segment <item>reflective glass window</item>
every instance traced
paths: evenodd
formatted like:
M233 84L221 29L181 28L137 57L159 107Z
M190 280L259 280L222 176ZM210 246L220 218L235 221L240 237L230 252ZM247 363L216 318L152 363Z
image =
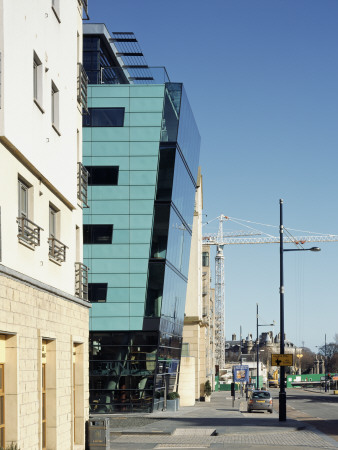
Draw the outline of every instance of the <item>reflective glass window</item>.
M119 167L117 166L86 166L87 171L89 172L88 185L91 186L100 186L104 185L108 186L117 185L118 181Z
M107 289L108 283L89 283L88 286L88 300L92 302L106 302L107 294Z
M112 242L113 229L113 225L83 225L83 244L111 244Z
M164 263L154 262L149 262L148 281L147 297L146 301L145 316L150 317L160 317L161 311L163 288L164 271L165 267Z
M83 127L123 127L124 123L124 118L125 108L88 108L88 114L83 115Z
M209 267L209 252L202 252L202 266L207 267Z

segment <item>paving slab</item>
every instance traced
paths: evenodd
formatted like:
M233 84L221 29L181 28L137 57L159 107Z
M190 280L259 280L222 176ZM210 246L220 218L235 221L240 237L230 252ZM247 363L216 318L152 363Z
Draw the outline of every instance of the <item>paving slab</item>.
M199 402L191 407L183 407L177 412L168 411L140 414L118 415L110 416L111 449L131 449L190 448L220 448L235 449L240 448L251 449L295 449L299 450L313 448L338 448L338 442L299 420L289 419L285 422L279 422L278 414L259 411L251 413L246 413L246 403L244 399L236 399L233 407L231 398L227 392L217 392L212 394L211 403Z

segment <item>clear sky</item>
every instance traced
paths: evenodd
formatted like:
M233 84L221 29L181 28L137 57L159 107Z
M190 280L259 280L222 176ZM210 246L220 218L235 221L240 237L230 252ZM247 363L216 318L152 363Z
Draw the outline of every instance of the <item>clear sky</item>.
M135 33L150 66L166 66L171 80L184 83L202 137L201 162L203 177L205 221L222 215L275 225L279 225L279 198L284 198L284 223L286 227L322 233L338 234L338 4L337 0L126 0L119 2L108 0L89 1L91 22L105 22L109 31L131 31ZM295 252L285 254L285 331L288 339L300 346L303 342L313 350L324 343L324 334L330 342L338 331L338 242L318 244L322 249L321 253ZM255 334L257 301L260 309L260 323L277 322L276 333L279 329L279 244L264 245L238 245L225 247L226 339L238 332L241 324L244 337L249 333ZM217 221L203 227L206 234L217 231ZM227 223L224 229L234 231L242 228Z

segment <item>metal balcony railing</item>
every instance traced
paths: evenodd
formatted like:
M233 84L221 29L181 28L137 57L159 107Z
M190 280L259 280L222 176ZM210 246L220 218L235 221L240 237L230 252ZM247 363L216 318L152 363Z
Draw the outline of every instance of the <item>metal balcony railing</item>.
M82 6L84 12L86 16L85 20L89 20L88 11L88 0L78 0L79 5Z
M75 262L75 294L76 296L85 300L88 300L88 273L89 269L87 266L80 262Z
M64 262L66 259L66 250L67 246L60 241L54 237L50 237L49 239L48 237L49 245L49 257L60 263Z
M40 231L43 229L33 222L27 218L23 216L17 218L18 228L18 238L24 241L30 245L34 247L40 245Z
M87 99L88 77L86 72L81 63L78 63L77 87L77 99L78 101L82 106L85 111L88 112Z
M83 202L84 207L89 207L88 204L88 181L89 173L85 167L81 162L78 162L77 184L77 196L79 200Z

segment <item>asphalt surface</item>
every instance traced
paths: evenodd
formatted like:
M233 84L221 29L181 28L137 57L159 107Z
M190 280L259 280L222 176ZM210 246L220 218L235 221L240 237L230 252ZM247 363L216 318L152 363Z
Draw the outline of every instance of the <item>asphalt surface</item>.
M277 410L272 413L256 411L247 414L245 399L237 399L233 408L230 393L224 392L216 392L212 394L211 403L198 402L192 407L184 407L176 412L160 411L149 414L109 415L110 425L110 449L159 449L178 448L182 449L205 448L246 449L280 449L299 450L313 448L338 448L338 429L325 435L308 417L303 420L302 414L288 407L288 418L286 422L279 422ZM274 409L278 410L278 401L274 401Z

